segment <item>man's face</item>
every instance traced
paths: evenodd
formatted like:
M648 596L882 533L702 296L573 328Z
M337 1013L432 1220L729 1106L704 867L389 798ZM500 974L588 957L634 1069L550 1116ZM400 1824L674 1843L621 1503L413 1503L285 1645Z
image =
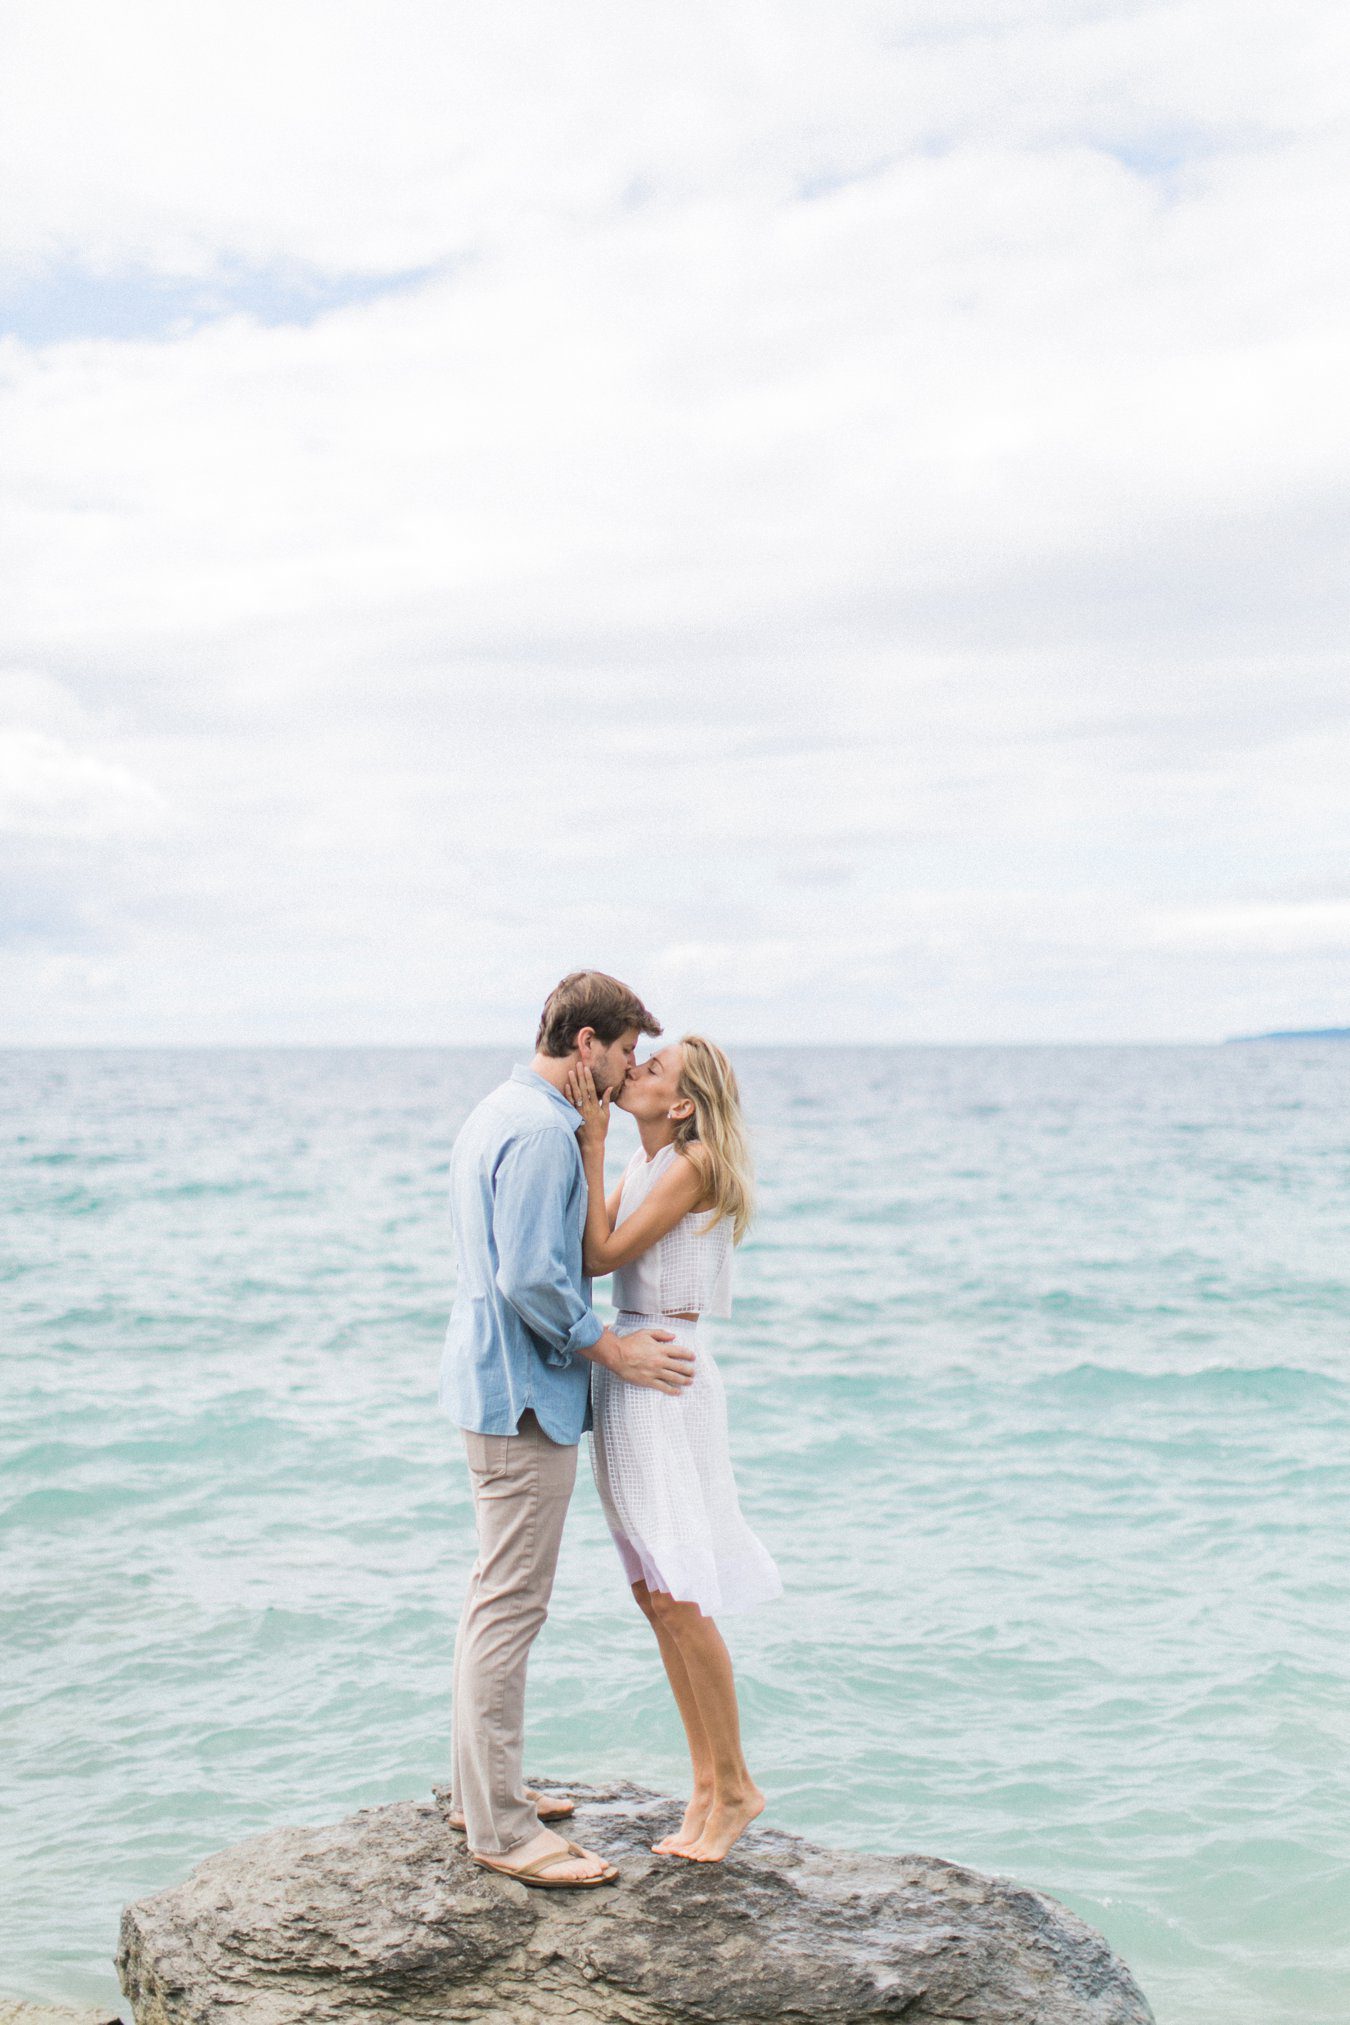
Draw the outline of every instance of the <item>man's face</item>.
M615 1042L605 1045L584 1030L578 1038L578 1054L583 1065L589 1067L598 1093L602 1095L608 1090L619 1091L633 1066L639 1039L639 1030L635 1027L625 1031Z

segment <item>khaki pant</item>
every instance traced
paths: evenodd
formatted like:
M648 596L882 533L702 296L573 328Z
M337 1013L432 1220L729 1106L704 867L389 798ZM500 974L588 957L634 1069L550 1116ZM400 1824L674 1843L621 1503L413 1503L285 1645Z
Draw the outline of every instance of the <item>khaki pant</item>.
M474 1497L478 1547L456 1641L453 1684L452 1805L465 1816L468 1848L493 1857L508 1854L538 1834L541 1826L534 1804L524 1797L523 1744L526 1671L529 1650L547 1615L564 1522L576 1475L578 1446L552 1443L528 1408L515 1435L486 1435L462 1429Z

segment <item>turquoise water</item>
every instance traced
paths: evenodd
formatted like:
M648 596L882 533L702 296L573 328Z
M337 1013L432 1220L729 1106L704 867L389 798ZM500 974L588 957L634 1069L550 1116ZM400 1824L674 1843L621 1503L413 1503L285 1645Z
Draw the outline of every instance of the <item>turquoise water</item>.
M740 1052L759 1154L764 1214L740 1258L737 1317L717 1331L743 1504L784 1571L786 1598L727 1626L742 1686L749 1754L777 1823L844 1846L932 1852L1046 1888L1104 1931L1132 1967L1164 2025L1342 2025L1350 2011L1350 1830L1346 1629L1350 1616L1350 1045ZM500 1051L255 1051L0 1054L5 1704L0 1742L0 1987L52 1999L120 2002L111 1965L119 1908L246 1833L414 1795L445 1779L452 1637L471 1550L470 1506L457 1437L434 1403L452 1269L445 1203L448 1148L463 1113L510 1065ZM531 1667L531 1771L681 1786L681 1743L645 1627L626 1594L583 1458L554 1604Z

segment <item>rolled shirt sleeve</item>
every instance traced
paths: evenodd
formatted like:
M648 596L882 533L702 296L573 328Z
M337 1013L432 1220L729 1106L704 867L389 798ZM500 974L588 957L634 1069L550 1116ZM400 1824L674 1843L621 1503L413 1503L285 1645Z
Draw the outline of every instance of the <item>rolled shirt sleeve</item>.
M510 1140L494 1174L492 1226L497 1259L496 1285L538 1342L546 1362L557 1367L570 1366L577 1351L592 1346L603 1333L603 1325L579 1292L568 1266L566 1247L569 1218L578 1214L575 1193L580 1177L576 1143L554 1128Z

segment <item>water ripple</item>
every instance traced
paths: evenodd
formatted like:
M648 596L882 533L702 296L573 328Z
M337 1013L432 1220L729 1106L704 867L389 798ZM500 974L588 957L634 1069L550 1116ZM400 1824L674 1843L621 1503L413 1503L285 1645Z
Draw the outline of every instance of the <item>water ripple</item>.
M914 1049L843 1056L747 1050L741 1065L760 1152L764 1217L740 1259L737 1317L717 1331L743 1499L788 1584L781 1603L730 1624L750 1754L778 1822L844 1846L928 1850L1044 1886L1102 1929L1132 1964L1164 2025L1341 2025L1350 1961L1347 1667L1350 1387L1345 1370L1349 1049ZM458 1122L510 1063L489 1051L53 1052L0 1057L0 1207L6 1233L5 1447L0 1462L7 1688L0 1770L7 1981L40 1997L109 2003L118 1909L223 1844L281 1821L322 1821L444 1780L453 1631L473 1544L459 1442L435 1407L436 1368L451 1284L445 1169ZM682 1783L680 1731L582 1466L550 1617L532 1662L531 1769Z

